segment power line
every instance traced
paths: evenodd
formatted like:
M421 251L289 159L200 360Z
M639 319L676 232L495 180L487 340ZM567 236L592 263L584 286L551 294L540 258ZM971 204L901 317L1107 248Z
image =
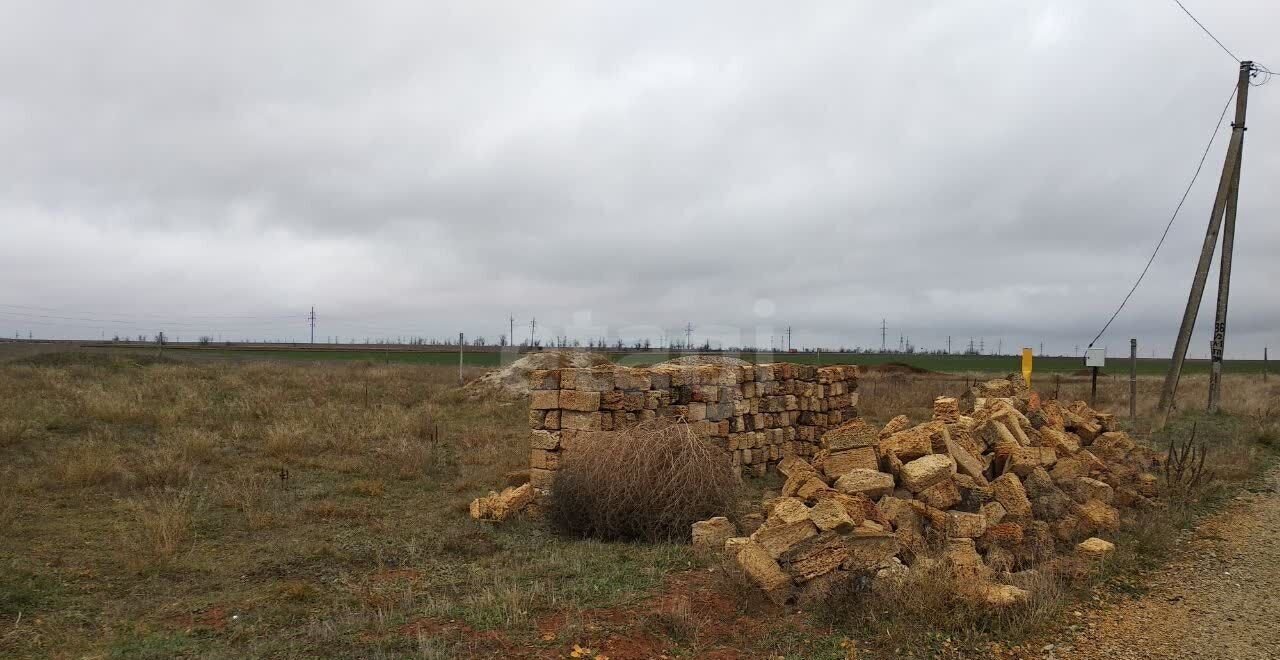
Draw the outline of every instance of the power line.
M1224 118L1236 94L1236 87L1233 85L1231 93L1219 116L1210 139L1201 156L1191 179L1185 189L1168 222L1151 256L1132 287L1106 323L1089 344L1090 348L1101 337L1120 313L1140 284L1147 273L1167 237L1172 225L1185 202L1200 173L1214 141L1219 132Z
M1189 17L1225 52L1231 57L1233 61L1238 63L1242 61L1215 36L1178 0L1173 0L1182 10Z

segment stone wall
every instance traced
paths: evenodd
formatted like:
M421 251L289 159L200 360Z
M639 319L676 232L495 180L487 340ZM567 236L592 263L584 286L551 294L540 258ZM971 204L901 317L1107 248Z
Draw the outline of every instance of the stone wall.
M531 481L537 489L549 488L564 452L593 435L623 430L638 423L659 418L684 419L695 432L730 452L735 466L744 476L762 476L784 457L815 455L822 432L857 416L856 367L845 365L821 367L784 363L739 366L711 365L660 365L646 369L612 366L577 369L542 370L531 372Z

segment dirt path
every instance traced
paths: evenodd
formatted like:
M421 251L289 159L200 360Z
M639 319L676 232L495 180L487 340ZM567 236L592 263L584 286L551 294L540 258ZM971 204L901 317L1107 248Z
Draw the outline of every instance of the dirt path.
M1177 559L1151 578L1151 590L1140 597L1118 601L1082 614L1079 634L1043 651L1046 657L1096 660L1120 660L1157 658L1280 659L1280 467L1269 472L1259 493L1244 492L1222 512L1206 520L1184 541Z

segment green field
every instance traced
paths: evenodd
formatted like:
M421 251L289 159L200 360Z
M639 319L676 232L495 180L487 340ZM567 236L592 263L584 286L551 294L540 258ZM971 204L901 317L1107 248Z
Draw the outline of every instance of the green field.
M783 361L807 364L853 364L868 366L896 363L935 372L960 373L967 372L1012 373L1021 371L1021 356L970 355L815 353L718 353L755 362ZM175 357L207 357L231 359L371 361L378 362L438 365L454 365L458 363L457 353L436 351L367 349L335 350L326 349L190 348L166 348L166 353ZM1084 373L1081 359L1069 357L1037 357L1034 362L1035 373ZM610 352L610 356L615 362L631 366L647 366L678 355L659 352ZM505 356L497 351L476 351L463 353L463 364L470 367L499 367ZM1234 360L1224 364L1226 373L1262 373L1264 363L1259 360ZM1138 374L1157 375L1165 373L1170 360L1161 358L1139 358ZM1129 359L1112 357L1103 373L1128 374ZM1208 360L1187 360L1183 373L1207 373L1209 366Z
M160 355L177 359L202 359L371 362L434 365L458 365L458 353L445 350L360 348L343 349L290 347L260 347L248 345L205 347L190 345L167 346ZM864 366L899 364L933 372L956 373L1013 373L1021 370L1021 356L906 354L874 354L823 352L771 353L739 353L726 352L708 354L735 357L754 362L789 362L807 364L853 364ZM0 346L0 359L51 352L83 351L155 355L155 348L133 345L116 346L97 344L7 342ZM609 351L608 356L617 363L632 366L646 366L686 354L655 351ZM1034 363L1034 373L1086 373L1079 357L1036 357ZM513 356L491 349L476 349L463 353L463 364L468 367L493 368L501 366L511 360ZM1260 360L1227 360L1224 365L1225 373L1263 373L1264 363ZM1138 373L1142 375L1160 375L1166 372L1170 360L1163 358L1138 358ZM1112 357L1103 373L1128 375L1129 359ZM1208 360L1187 360L1184 370L1187 374L1208 373Z

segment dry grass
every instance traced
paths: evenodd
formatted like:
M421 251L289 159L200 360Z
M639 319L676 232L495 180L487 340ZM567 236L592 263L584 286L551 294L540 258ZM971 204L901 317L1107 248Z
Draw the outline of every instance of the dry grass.
M122 516L127 520L120 531L119 539L125 562L132 570L141 571L170 567L181 552L191 547L193 521L200 503L190 491L153 492L143 497L131 498L122 502Z
M528 466L527 413L522 406L464 399L457 390L454 369L365 363L173 362L74 356L0 368L0 657L465 657L502 655L489 641L499 635L517 646L541 644L533 624L549 614L617 605L659 584L668 572L696 566L686 545L572 540L525 522L496 527L474 523L465 512L470 499L504 483L507 473ZM890 379L861 386L863 410L881 421L905 409L922 420L938 392L961 392L964 380ZM1278 443L1275 418L1262 413L1278 392L1243 392L1246 384L1230 378L1224 388L1233 417L1214 418L1209 426ZM1247 475L1266 450L1230 444L1232 437L1206 437L1217 475ZM1124 567L1129 546L1145 561L1181 522L1170 517L1121 537L1115 565ZM700 637L677 606L649 622L667 637ZM479 634L421 634L451 620ZM1202 405L1195 378L1186 379L1185 408ZM1102 384L1114 411L1127 383Z
M490 527L469 521L466 504L529 463L527 412L522 406L464 399L456 389L456 369L361 363L177 362L97 358L82 354L0 366L0 571L0 656L239 657L388 657L417 655L421 646L413 623L424 618L451 619L479 629L499 627L514 639L535 639L531 620L566 607L606 606L657 584L667 571L693 565L686 548L669 545L602 544L563 539L535 526ZM493 652L456 639L438 648L444 654Z
M733 473L729 455L705 439L697 437L684 422L661 421L643 424L631 430L609 434L596 441L576 445L561 465L550 498L550 521L564 532L581 537L607 540L688 541L692 523L731 511L737 504L738 479Z
M854 576L834 588L831 594L816 611L820 621L854 633L870 648L910 648L907 657L932 657L941 650L939 643L945 640L952 645L979 647L988 640L1018 638L1040 627L1060 610L1066 596L1062 583L1044 572L1029 572L1018 575L1011 583L1030 592L1027 603L1002 609L982 605L973 579L959 574L937 556L918 558L912 569L895 580L869 580Z
M906 414L916 422L925 421L931 416L933 399L938 396L960 396L973 382L992 379L994 374L923 374L873 373L861 374L858 385L860 414L873 421L884 422L899 414ZM1280 377L1265 382L1257 374L1239 375L1224 375L1222 412L1228 415L1267 420L1280 416ZM1045 396L1067 401L1090 400L1090 379L1086 376L1042 376L1033 378L1035 388ZM1115 413L1126 421L1128 417L1129 384L1128 375L1102 375L1098 382L1097 409ZM1208 375L1187 375L1181 379L1175 403L1177 410L1187 413L1203 411L1207 403ZM1148 428L1154 416L1163 382L1163 377L1140 375L1137 380L1138 390L1137 412L1140 430Z

